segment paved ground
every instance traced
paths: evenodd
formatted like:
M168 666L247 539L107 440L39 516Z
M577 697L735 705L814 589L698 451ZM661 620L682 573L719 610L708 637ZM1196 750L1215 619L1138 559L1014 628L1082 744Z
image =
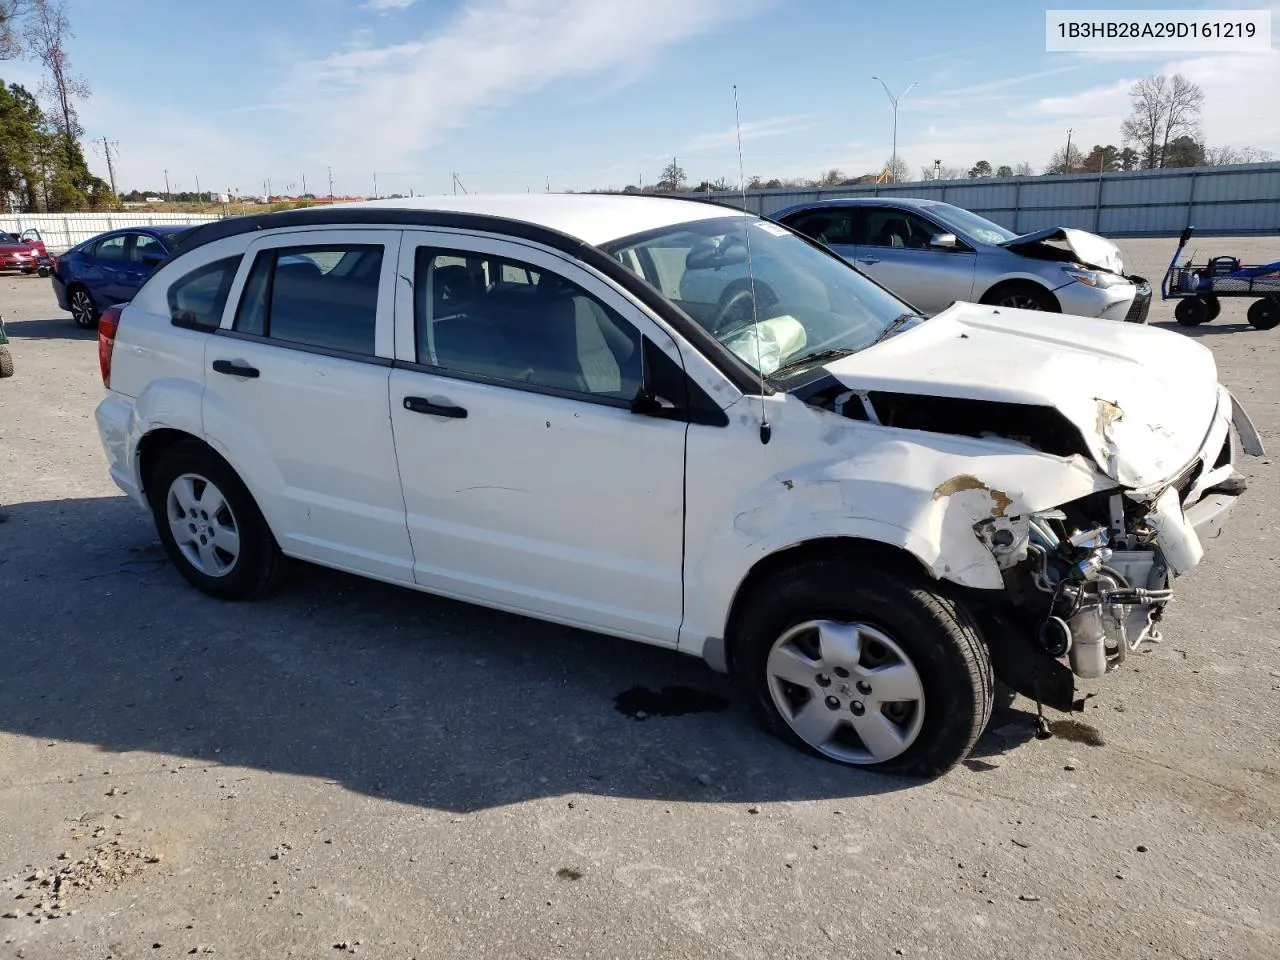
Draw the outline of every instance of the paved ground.
M196 594L162 558L150 524L108 481L91 414L101 392L94 340L57 311L46 280L0 278L0 310L9 322L18 375L0 384L0 645L0 914L0 958L175 958L206 950L225 957L328 957L350 950L373 957L977 957L1258 958L1280 956L1280 616L1276 595L1280 468L1256 459L1247 467L1252 489L1203 567L1180 584L1163 643L1096 685L1083 719L1105 743L1027 739L1025 701L1001 712L968 765L927 786L849 771L798 754L760 734L723 679L678 655L506 616L310 568L278 597L252 605L224 605ZM1241 306L1228 304L1218 322L1197 330L1273 445L1280 444L1280 334L1245 327ZM684 685L707 694L702 711L638 721L615 710L615 696L634 686ZM1126 242L1131 268L1158 278L1171 241ZM1276 254L1276 241L1204 240L1202 253Z

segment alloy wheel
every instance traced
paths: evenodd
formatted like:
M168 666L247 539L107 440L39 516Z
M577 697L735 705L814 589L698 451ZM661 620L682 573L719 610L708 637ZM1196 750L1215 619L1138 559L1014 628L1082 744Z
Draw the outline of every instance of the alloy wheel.
M96 309L91 296L88 292L82 289L77 289L71 294L70 311L76 323L82 327L89 328L94 324L96 317Z
M166 498L166 513L170 530L178 548L189 564L201 573L211 577L222 577L231 572L239 558L241 549L239 529L235 515L225 497L215 484L197 474L187 473L179 476L171 482Z
M768 687L776 708L793 731L809 746L833 759L852 764L873 764L887 761L905 752L918 738L924 718L925 696L921 676L901 646L883 631L867 623L812 619L789 628L774 642L766 661Z

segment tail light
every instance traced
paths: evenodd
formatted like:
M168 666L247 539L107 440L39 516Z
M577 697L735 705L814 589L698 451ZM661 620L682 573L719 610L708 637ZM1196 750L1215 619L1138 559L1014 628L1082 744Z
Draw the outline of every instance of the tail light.
M114 305L107 308L100 316L98 326L98 342L100 366L104 387L110 389L110 379L113 351L123 305Z

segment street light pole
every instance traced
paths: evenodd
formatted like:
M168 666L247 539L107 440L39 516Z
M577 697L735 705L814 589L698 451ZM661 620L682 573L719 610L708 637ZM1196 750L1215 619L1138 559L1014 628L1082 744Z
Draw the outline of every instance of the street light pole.
M906 88L900 96L895 96L887 85L884 80L875 75L871 77L881 83L892 105L894 117L893 124L893 141L890 174L892 182L896 182L896 144L897 116L899 101L905 97L917 83L913 82Z

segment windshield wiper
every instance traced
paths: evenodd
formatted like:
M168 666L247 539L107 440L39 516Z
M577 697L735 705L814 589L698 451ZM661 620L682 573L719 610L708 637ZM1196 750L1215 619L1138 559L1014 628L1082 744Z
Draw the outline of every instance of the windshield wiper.
M785 371L790 371L804 366L808 366L844 357L856 352L849 348L832 348L809 354L793 359L775 369L769 376L774 379Z
M926 318L918 314L909 312L902 314L886 327L884 331L873 340L871 345L874 345L887 339L898 331L909 322L916 319L923 320Z

